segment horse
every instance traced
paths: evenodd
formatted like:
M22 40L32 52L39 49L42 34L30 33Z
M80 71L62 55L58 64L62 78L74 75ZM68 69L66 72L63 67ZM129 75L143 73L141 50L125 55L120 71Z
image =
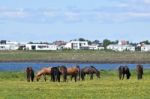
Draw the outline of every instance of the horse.
M63 66L58 66L60 72L63 77L63 81L66 82L67 80L67 68L66 67L62 65Z
M28 82L32 81L33 83L34 79L34 72L32 68L33 67L27 67L26 69L27 81Z
M138 81L139 80L142 79L143 71L143 66L139 64L136 66L137 76Z
M78 66L74 66L76 67L68 67L67 70L67 75L71 75L71 81L74 76L75 83L77 80L77 76L79 76L79 81L80 79L80 67Z
M51 79L54 83L56 81L60 82L60 78L61 72L59 71L59 67L52 67L51 70Z
M129 79L131 75L130 71L128 67L129 66L121 66L118 68L119 76L120 81L122 79L123 81L125 74L128 80Z
M50 75L51 73L51 67L45 67L43 68L39 71L38 72L36 75L36 79L38 82L42 75L43 75L45 81L46 83L47 78L46 80L46 75Z
M93 78L93 74L96 74L97 77L100 78L100 71L95 68L94 66L89 66L91 67L85 67L81 69L81 79L84 80L85 79L85 75L88 74L90 74L90 80L94 79Z

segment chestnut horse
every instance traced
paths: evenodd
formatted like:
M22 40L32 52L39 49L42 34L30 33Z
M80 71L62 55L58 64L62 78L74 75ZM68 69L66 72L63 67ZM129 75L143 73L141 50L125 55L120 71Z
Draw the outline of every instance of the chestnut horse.
M77 80L77 76L79 76L79 81L80 79L80 67L78 66L74 66L76 67L68 67L67 70L67 75L71 75L71 81L74 76L75 83Z
M41 69L36 75L36 79L38 82L41 77L42 76L43 76L45 81L47 80L46 77L46 75L49 75L50 77L51 73L51 68L53 67L45 67ZM63 79L65 83L67 79L67 68L64 66L58 66L58 70L59 69L61 75L63 75ZM55 73L56 68L55 67L53 73ZM52 82L53 80L52 75L51 77Z
M51 67L45 67L43 68L39 71L38 72L36 75L36 79L38 82L41 77L42 76L43 76L45 81L47 80L46 77L46 75L51 75Z
M143 71L143 66L139 64L139 65L136 66L137 76L137 78L138 80L142 79Z
M32 68L33 67L27 67L26 70L27 80L28 82L32 81L33 83L34 77L34 72Z

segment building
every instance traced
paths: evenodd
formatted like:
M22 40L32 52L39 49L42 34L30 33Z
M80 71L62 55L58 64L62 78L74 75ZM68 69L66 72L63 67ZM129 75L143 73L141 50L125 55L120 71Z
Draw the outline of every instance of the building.
M91 44L93 45L89 45L88 48L90 50L104 50L104 47L100 46L97 44Z
M64 47L66 49L75 49L75 50L79 49L83 49L86 48L84 49L88 48L88 42L86 41L71 41L67 43Z
M0 50L18 50L19 46L19 43L18 42L14 42L3 40L1 40L0 43Z
M58 50L58 49L57 45L43 44L27 44L25 46L27 51L28 50Z
M141 49L142 52L146 52L150 51L150 45L143 45L142 44Z
M114 44L110 44L112 45L108 45L107 48L108 49L110 49L116 51L121 51L119 52L126 51L135 51L135 47L131 45L122 45Z

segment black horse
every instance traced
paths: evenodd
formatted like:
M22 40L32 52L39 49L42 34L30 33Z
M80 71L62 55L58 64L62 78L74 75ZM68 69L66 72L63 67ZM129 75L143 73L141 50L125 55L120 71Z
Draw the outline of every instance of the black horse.
M118 68L119 76L120 81L122 79L123 81L125 74L128 80L129 79L131 75L130 71L128 67L129 66L121 66Z
M32 81L33 83L34 79L34 72L32 68L33 67L27 67L26 70L27 80L28 82Z
M139 64L139 65L136 66L137 76L137 78L138 80L142 79L143 71L143 66Z
M93 77L93 74L96 74L97 77L100 78L100 71L95 68L94 66L89 66L91 67L85 67L81 69L81 79L84 80L85 79L85 75L88 74L90 74L90 78L92 81Z
M60 78L61 72L59 71L59 67L52 67L51 70L51 79L54 83L56 81L60 82Z

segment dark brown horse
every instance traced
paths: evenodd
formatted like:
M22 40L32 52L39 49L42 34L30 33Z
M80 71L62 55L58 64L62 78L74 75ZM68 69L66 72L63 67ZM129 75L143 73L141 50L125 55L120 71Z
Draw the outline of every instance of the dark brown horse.
M130 71L128 67L129 66L121 66L118 68L119 76L120 81L122 79L123 81L125 74L128 80L129 79L131 75Z
M59 71L59 67L52 67L51 70L51 79L54 83L56 81L60 82L60 78L61 72Z
M66 82L67 80L67 70L66 66L58 66L60 72L63 77L63 81Z
M43 68L39 71L38 72L36 75L36 79L38 82L41 77L42 76L43 76L45 81L47 80L46 77L46 75L50 75L51 73L51 67L45 67Z
M139 80L142 79L143 71L143 66L139 64L136 66L137 76L138 81Z
M28 82L32 81L33 83L34 79L34 72L32 68L33 67L27 67L26 70L27 80Z
M89 66L91 67L85 67L81 69L81 79L84 80L85 79L85 75L88 74L90 74L90 78L92 81L93 77L93 74L96 74L97 77L100 78L100 71L95 68L94 66Z
M72 80L73 76L76 83L78 75L79 77L79 81L80 79L80 67L78 66L74 66L76 67L68 67L67 70L67 75L71 75L71 80Z

